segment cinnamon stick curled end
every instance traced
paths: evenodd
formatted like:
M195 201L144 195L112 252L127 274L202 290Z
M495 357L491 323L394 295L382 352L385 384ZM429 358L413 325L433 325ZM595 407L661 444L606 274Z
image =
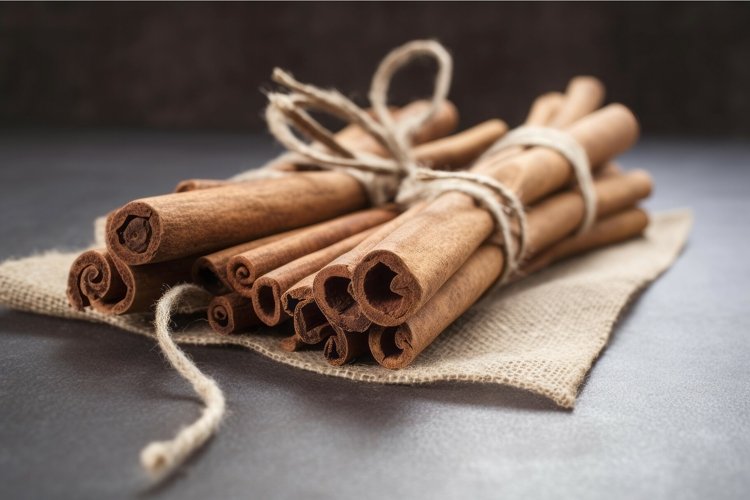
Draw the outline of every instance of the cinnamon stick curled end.
M290 317L283 311L281 300L282 291L277 281L262 277L253 284L251 296L252 298L252 305L259 320L268 326L276 326Z
M107 237L107 246L126 262L135 265L143 264L151 262L158 248L161 238L161 223L158 213L145 203L136 201L128 204L114 213L108 222Z
M220 334L225 335L240 333L260 324L259 320L255 314L250 300L235 293L214 297L208 308L208 321L213 330Z
M397 254L388 250L377 250L369 253L355 269L352 281L354 295L364 315L375 324L386 326L395 326L402 323L415 312L423 293L421 285L409 268Z
M388 327L374 325L370 331L368 341L370 350L375 360L382 366L388 369L400 369L410 365L419 353L412 346L412 340L411 331L407 323L401 325Z
M333 328L334 334L330 335L327 340L324 347L324 357L331 365L340 366L348 363L367 354L368 350L368 336L366 333L354 332L347 332L339 328Z
M363 313L354 297L349 266L342 264L332 264L321 269L316 277L313 287L315 298L322 312L333 323L347 331L364 332L372 323Z
M334 333L334 332L328 320L321 311L314 299L307 299L299 302L294 311L293 320L295 332L300 338L304 342L311 345L318 344Z

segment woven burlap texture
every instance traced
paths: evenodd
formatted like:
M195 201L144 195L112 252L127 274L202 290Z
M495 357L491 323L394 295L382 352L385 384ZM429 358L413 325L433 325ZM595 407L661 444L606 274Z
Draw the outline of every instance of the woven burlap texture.
M318 351L287 353L278 348L279 334L268 330L228 337L214 334L205 321L194 322L174 337L179 343L207 345L240 345L288 365L317 373L366 382L397 384L415 384L449 380L508 385L543 395L563 407L572 407L583 379L607 341L621 313L637 294L671 265L686 241L692 222L691 212L685 210L656 214L644 237L569 260L486 296L453 324L408 368L391 372L372 363L335 367L328 365ZM68 269L79 252L65 253L53 251L0 264L0 303L15 309L60 317L106 323L134 333L153 337L153 317L149 315L108 316L92 311L78 312L69 308L65 293Z

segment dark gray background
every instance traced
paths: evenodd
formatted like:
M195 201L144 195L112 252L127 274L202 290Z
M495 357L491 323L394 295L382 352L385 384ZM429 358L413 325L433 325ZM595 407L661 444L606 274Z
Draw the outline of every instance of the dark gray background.
M151 489L138 465L138 452L150 440L167 438L200 412L192 390L168 367L152 341L98 325L41 317L0 308L0 495L4 498L368 498L747 498L750 493L750 357L748 349L750 289L749 228L750 145L738 138L750 136L749 4L733 4L152 4L2 3L0 11L0 137L0 259L53 248L80 248L91 240L91 218L137 197L165 192L186 177L223 177L263 162L278 151L262 131L260 92L275 64L311 82L339 87L362 101L375 64L392 46L415 37L437 37L453 51L457 68L453 93L467 124L498 115L517 124L534 94L562 87L571 75L590 72L605 79L611 99L631 104L641 119L646 137L623 161L626 167L647 167L655 176L656 190L649 209L692 206L697 220L687 248L675 265L631 306L582 389L575 411L561 411L542 398L515 390L458 383L399 388L359 384L298 371L241 349L189 347L188 352L226 391L230 412L220 434L172 481ZM397 100L421 95L429 80L417 71L398 81Z
M153 439L164 439L197 416L200 408L189 386L166 364L153 341L107 327L0 310L0 481L3 498L102 498L135 496L182 499L229 498L491 498L662 499L746 498L750 492L750 361L748 350L750 287L748 201L750 146L732 141L645 141L624 158L625 167L646 167L655 175L656 193L648 205L653 210L689 206L695 210L696 224L686 250L674 266L633 304L585 383L574 411L561 411L542 398L515 390L475 385L438 384L421 387L376 386L335 379L286 367L240 349L189 347L188 352L226 391L230 412L220 433L173 481L151 491L137 462L141 446ZM181 178L212 173L221 178L271 156L270 140L238 134L61 132L0 134L0 259L55 247L78 248L91 240L91 218L134 197L167 191Z
M560 88L575 74L595 74L606 82L611 100L621 101L635 109L649 133L750 136L750 3L406 3L56 3L0 4L0 125L107 126L263 130L260 112L265 100L257 89L268 86L271 69L278 64L305 81L338 88L363 102L375 64L394 46L417 37L438 38L454 53L456 71L452 95L468 123L501 116L513 124L520 122L531 99L539 93ZM395 99L399 102L424 94L430 80L418 69L397 80Z

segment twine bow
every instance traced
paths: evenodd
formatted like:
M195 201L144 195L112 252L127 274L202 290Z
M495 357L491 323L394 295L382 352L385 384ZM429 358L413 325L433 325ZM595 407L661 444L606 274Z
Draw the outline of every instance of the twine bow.
M491 214L495 222L496 230L493 240L504 248L506 260L501 282L517 270L526 245L526 222L522 203L510 189L490 177L468 172L436 171L418 164L413 155L412 138L414 133L434 117L446 102L452 76L452 58L445 48L435 41L420 40L410 42L394 50L383 59L373 77L369 94L374 117L336 90L326 90L299 82L283 70L276 68L271 78L289 91L268 93L269 103L266 110L266 118L269 129L279 142L300 159L324 169L342 171L360 180L374 205L395 201L406 204L450 191L460 191L472 197ZM387 96L393 76L403 67L422 55L432 57L438 65L433 94L425 110L396 122L387 107ZM309 111L327 113L347 123L357 125L388 151L389 157L383 157L349 148L336 139L333 133L310 115ZM518 249L512 236L511 216L518 220ZM308 139L326 147L303 141L294 130Z

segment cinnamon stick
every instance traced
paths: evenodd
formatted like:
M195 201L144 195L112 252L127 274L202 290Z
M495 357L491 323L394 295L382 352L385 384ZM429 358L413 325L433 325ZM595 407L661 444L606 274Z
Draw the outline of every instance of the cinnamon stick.
M213 330L222 335L227 335L244 332L253 327L261 324L255 313L250 300L235 293L231 293L225 295L217 296L213 298L208 307L208 321Z
M232 286L227 276L227 264L232 257L242 253L295 235L305 228L301 228L273 235L224 249L198 258L193 264L191 274L192 280L214 295L223 295L232 291Z
M304 343L313 345L322 342L329 336L333 334L331 324L323 314L314 299L308 298L300 301L295 308L292 315L295 333Z
M367 209L304 228L290 236L245 251L232 257L227 263L226 270L227 279L235 291L247 297L253 296L253 285L257 278L276 268L356 234L387 221L396 216L396 210L392 207Z
M403 324L396 326L372 326L369 335L369 346L375 360L381 365L390 369L399 369L407 366L446 328L470 307L498 278L504 264L504 258L498 247L483 244L472 256L427 303L424 307ZM596 248L623 241L641 235L648 222L648 216L641 209L628 209L597 221L588 232L572 236L560 242L532 261L524 269L524 275L534 272L559 260Z
M584 253L590 250L621 242L641 235L648 225L649 221L648 214L641 208L632 208L621 211L597 221L588 232L573 235L566 238L557 243L535 257L523 266L521 274L523 276L531 274L563 259Z
M315 272L335 258L354 247L370 234L375 229L370 229L356 234L330 245L291 261L264 274L255 281L250 292L256 314L261 321L269 326L275 326L288 318L282 309L281 298L287 289L304 278Z
M341 366L368 354L369 350L368 336L366 333L352 332L347 332L340 328L331 326L333 332L327 339L324 348L324 356L328 363L334 366Z
M151 307L161 296L165 285L170 285L189 280L192 258L150 265L131 267L115 258L105 249L94 249L82 253L72 264L68 276L67 293L68 301L74 309L81 310L88 306L100 312L116 315L149 311Z
M494 222L488 212L477 206L472 198L462 193L452 192L441 195L412 220L395 230L369 251L357 267L353 276L354 294L365 315L375 323L385 325L400 325L433 295L494 230ZM534 147L509 158L497 165L491 162L479 165L472 169L501 180L517 193L522 202L529 204L567 184L572 179L572 170L566 159L555 151L541 147ZM620 105L611 105L576 122L568 131L582 146L587 153L591 165L600 165L632 145L637 135L637 123L628 109Z

